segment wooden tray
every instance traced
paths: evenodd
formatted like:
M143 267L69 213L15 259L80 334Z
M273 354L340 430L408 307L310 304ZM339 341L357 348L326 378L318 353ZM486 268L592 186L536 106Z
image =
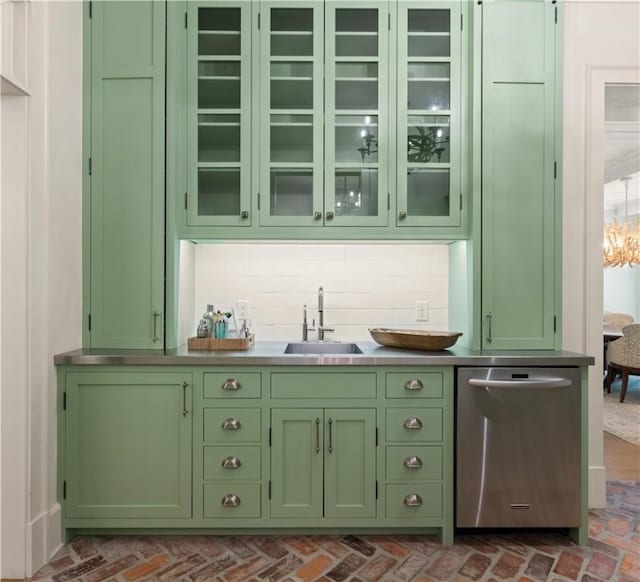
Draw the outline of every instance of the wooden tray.
M443 350L454 345L458 338L464 334L457 332L446 332L419 330L409 330L378 328L373 328L368 330L375 341L380 344L385 346L430 351L438 351Z
M188 350L199 351L231 351L236 350L238 351L247 350L253 345L255 337L253 333L246 337L231 337L223 339L209 338L202 338L192 337L188 338Z

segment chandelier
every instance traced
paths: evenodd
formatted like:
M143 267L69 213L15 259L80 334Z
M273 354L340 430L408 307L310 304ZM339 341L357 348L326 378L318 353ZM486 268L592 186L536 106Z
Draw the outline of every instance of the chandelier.
M640 220L637 218L630 220L628 216L628 193L630 177L624 177L620 179L624 184L625 188L625 213L624 220L621 224L615 219L610 223L606 225L604 231L603 260L604 268L626 265L633 266L640 263Z

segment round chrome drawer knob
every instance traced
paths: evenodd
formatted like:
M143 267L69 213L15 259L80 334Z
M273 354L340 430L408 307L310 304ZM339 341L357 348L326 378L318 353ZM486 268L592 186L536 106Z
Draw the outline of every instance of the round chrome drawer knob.
M422 422L419 418L413 417L412 417L405 419L405 420L403 424L404 428L411 430L417 430L422 428L423 426Z
M241 462L239 458L231 456L227 457L222 460L222 467L225 469L236 469L240 467L241 466Z
M404 387L406 390L413 391L421 390L423 388L423 384L419 379L415 378L416 379L410 379L405 382Z
M404 504L408 507L417 507L421 506L423 502L421 497L417 494L410 494L406 496L404 500Z
M234 391L238 390L242 387L241 386L240 382L236 379L231 378L226 380L225 380L223 384L222 385L222 389L228 391Z
M236 430L240 429L241 425L240 421L236 418L228 418L223 421L222 426L223 430Z
M410 468L421 468L423 464L421 459L419 457L415 456L408 456L404 461L404 463L405 467Z
M239 506L241 502L239 497L237 495L233 494L228 494L223 497L221 502L224 507L235 507Z

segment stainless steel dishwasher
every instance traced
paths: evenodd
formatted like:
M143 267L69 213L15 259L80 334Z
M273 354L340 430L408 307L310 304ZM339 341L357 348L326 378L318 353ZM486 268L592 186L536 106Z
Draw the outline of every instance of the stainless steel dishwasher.
M461 528L490 527L579 527L581 522L580 483L581 452L580 419L581 412L580 391L580 368L496 368L459 368L457 373L456 478L456 525Z

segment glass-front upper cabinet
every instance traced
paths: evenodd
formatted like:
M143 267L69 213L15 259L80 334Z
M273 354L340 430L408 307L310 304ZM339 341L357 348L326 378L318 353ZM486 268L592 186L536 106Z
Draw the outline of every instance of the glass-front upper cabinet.
M188 53L187 90L188 188L187 221L189 225L234 226L250 226L251 222L251 19L252 3L244 1L188 2Z
M323 2L281 0L260 2L260 89L259 93L260 135L259 194L260 224L278 226L321 226L323 222L323 62L324 33L323 28Z
M326 0L325 8L325 226L384 226L388 224L389 170L389 65L389 5L387 1L363 0Z
M459 226L461 213L461 137L460 133L461 97L461 15L459 2L434 2L402 1L398 3L397 124L397 225L410 227L419 226Z

